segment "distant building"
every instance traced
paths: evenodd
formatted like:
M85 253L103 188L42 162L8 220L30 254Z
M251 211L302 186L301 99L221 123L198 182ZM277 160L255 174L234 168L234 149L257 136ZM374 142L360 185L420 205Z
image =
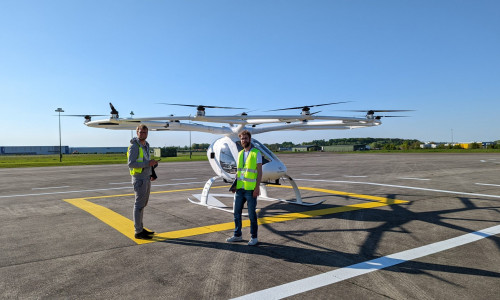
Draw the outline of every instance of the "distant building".
M128 147L71 147L70 149L70 153L89 154L102 154L121 153L127 153Z
M60 150L60 146L0 146L0 155L42 155L59 154ZM69 154L70 150L69 146L62 146L61 149L62 154Z
M345 152L358 151L362 151L367 150L367 146L366 145L362 145L358 144L360 145L339 145L323 146L322 149L323 151L332 152Z
M465 149L482 148L486 148L487 145L492 144L494 143L492 142L472 142L470 143L430 143L420 144L420 148L425 149L434 148L432 149L437 148L440 146L451 147L460 146L460 148Z
M152 150L153 156L158 157L162 157L161 152L161 148L153 148Z
M424 149L428 149L432 148L433 149L437 148L440 144L441 143L427 143L423 144L420 144L420 148Z
M44 155L59 154L59 146L0 146L0 155ZM85 154L97 154L120 153L126 153L128 148L126 147L76 147L62 146L61 149L62 154L70 154L74 153Z
M320 150L320 147L315 145L304 145L302 146L296 146L292 147L292 151L295 152L303 152L312 151L316 151Z

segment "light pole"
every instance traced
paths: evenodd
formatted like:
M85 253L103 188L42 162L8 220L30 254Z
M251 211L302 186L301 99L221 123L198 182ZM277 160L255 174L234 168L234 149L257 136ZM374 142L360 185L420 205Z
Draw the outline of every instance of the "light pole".
M133 118L134 114L134 113L132 110L130 113L130 117ZM133 140L134 134L133 136L134 131L132 129L131 133L131 137Z
M192 132L193 131L189 130L189 143L190 157L190 161L192 158L192 147L191 136ZM189 124L191 124L191 120L189 120ZM191 114L188 116L191 117Z
M61 130L60 113L65 111L61 108L59 108L54 111L57 112L58 112L59 116L59 137L60 145L59 150L60 158L60 162L62 162L62 149L61 134Z

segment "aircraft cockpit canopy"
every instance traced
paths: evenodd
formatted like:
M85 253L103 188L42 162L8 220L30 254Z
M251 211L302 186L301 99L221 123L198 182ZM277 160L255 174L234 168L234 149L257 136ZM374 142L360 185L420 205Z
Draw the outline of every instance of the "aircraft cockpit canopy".
M233 178L237 172L237 164L238 154L243 148L240 142L237 138L234 140L228 137L224 137L217 140L212 144L208 151L210 162L214 170L218 174L226 179ZM252 146L260 150L262 157L262 161L264 173L269 173L265 171L276 169L283 164L280 161L270 150L257 140L252 139ZM267 166L269 165L274 165L271 167Z

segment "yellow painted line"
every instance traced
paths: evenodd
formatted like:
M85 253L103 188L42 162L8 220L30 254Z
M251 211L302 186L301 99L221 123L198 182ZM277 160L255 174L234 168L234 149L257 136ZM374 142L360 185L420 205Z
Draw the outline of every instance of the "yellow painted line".
M347 192L337 191L318 188L305 187L301 187L298 189L304 190L319 191L317 192L329 193L339 195L370 200L377 201L385 203L390 202L392 203L387 204L399 204L409 202L407 201L393 199L390 199L382 197L368 195L358 194ZM279 186L277 187L288 188L292 188L294 187L288 186ZM391 200L395 201L394 202L394 203L391 202Z
M121 195L115 195L68 199L63 200L91 214L97 218L118 231L138 244L142 244L194 236L204 234L230 230L234 229L234 223L230 222L192 228L160 233L155 234L152 240L140 240L134 238L134 226L133 221L109 209L91 202L87 199L107 198L128 196L132 196L135 194L123 194ZM357 198L371 200L371 202L316 210L307 211L298 213L287 213L274 216L264 217L258 219L258 224L268 224L288 221L305 218L315 217L356 210L380 207L395 204L399 204L408 203L409 201L379 197L325 189L302 187L300 189L320 192ZM186 191L201 190L202 188L187 189L153 192L152 194L179 192ZM242 223L242 227L250 227L250 221L245 219ZM293 188L288 186L278 186L285 188ZM227 188L226 186L212 188Z
M106 224L115 229L127 237L131 239L140 244L142 240L136 240L134 236L134 225L133 221L109 209L86 200L86 198L78 198L74 199L65 199L64 201L74 205L79 208L89 213L97 218Z
M109 198L129 196L134 196L133 192L132 194L111 195L69 199L65 199L63 200L89 213L111 227L115 229L138 244L150 243L154 240L145 240L135 239L134 225L133 221L117 213L112 210L91 202L87 199L94 199ZM165 191L151 192L151 194L169 193L176 192L191 191L196 190L200 190L203 188L191 188L189 189L184 189ZM222 188L220 187L212 187L215 188Z

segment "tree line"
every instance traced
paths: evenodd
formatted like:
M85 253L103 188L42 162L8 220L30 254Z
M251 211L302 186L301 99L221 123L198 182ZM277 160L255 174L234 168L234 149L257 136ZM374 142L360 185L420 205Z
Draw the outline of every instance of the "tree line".
M287 142L270 144L265 144L269 149L273 151L277 151L284 148L291 148L296 146L305 145L312 145L321 147L323 146L346 145L368 145L372 149L396 150L397 149L418 149L422 143L418 140L412 139L386 138L339 138L341 139L317 140L313 140L309 142L303 142L300 144L295 144L291 142Z
M272 151L279 151L279 149L288 148L303 145L312 145L321 147L323 146L346 145L368 145L370 149L393 150L404 150L421 149L420 145L424 143L416 139L385 138L384 138L339 138L341 139L317 140L313 140L309 142L302 142L301 144L297 144L290 142L268 144L264 144ZM463 146L459 144L453 144L455 145L431 142L431 144L437 144L436 149L463 149ZM500 149L500 140L498 140L485 147L489 149ZM468 149L478 149L483 148L482 143L472 143Z
M272 151L278 151L281 149L291 148L297 146L312 145L321 147L323 146L346 145L368 145L370 149L391 150L404 150L421 149L420 145L425 143L415 139L385 138L338 138L340 139L318 140L313 140L309 142L295 143L287 141L281 143L263 144ZM178 151L183 152L190 151L197 152L206 151L210 145L209 143L193 143L191 147L187 146L165 147L162 148L162 155L169 156L176 156ZM449 144L438 143L430 142L437 145L436 149L463 149L462 145L458 144L453 145ZM500 149L500 139L485 147L489 149ZM484 147L481 143L474 143L470 145L469 149L479 149Z

